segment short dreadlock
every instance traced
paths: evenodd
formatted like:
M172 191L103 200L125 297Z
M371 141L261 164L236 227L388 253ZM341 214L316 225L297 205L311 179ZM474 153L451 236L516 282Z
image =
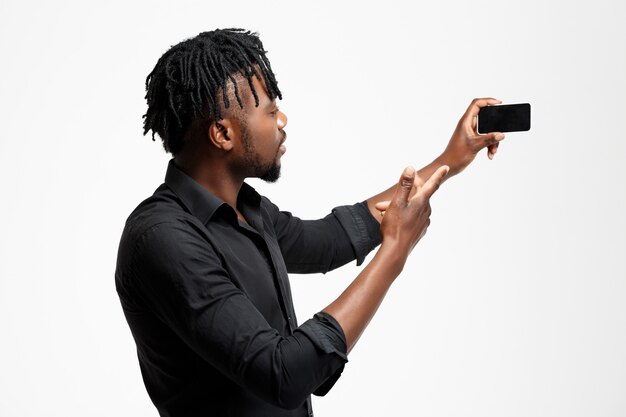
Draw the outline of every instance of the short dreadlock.
M233 83L235 96L240 107L244 107L235 77L238 73L245 77L255 100L255 106L259 106L259 99L252 82L253 75L261 79L260 71L270 97L283 99L275 77L258 34L240 29L220 29L212 31L205 32L171 47L159 60L153 70L146 79L146 100L149 108L144 116L144 136L152 129L152 140L158 134L166 151L175 156L183 147L183 137L190 123L200 115L211 121L222 120L218 90L222 91L222 101L225 108L230 106L226 85L229 80Z

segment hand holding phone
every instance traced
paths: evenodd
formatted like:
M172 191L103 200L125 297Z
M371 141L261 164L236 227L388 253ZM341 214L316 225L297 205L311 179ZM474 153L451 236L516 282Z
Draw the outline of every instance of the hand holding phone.
M521 103L523 104L501 105L492 105L481 108L478 115L477 126L478 133L483 134L491 132L505 132L526 131L530 130L530 103Z
M506 109L512 105L503 106L500 100L494 98L487 97L483 98L474 98L459 121L446 148L439 159L450 167L450 177L463 171L474 159L481 150L486 149L488 158L493 159L497 151L499 144L505 137L504 132L522 130L528 130L530 126L530 104L513 105L522 108L522 120L527 120L527 123L516 123L512 125L502 122L502 112L507 113ZM494 123L489 123L489 113L495 111L498 121ZM513 119L519 121L520 117L514 115L513 117L504 117L504 121Z

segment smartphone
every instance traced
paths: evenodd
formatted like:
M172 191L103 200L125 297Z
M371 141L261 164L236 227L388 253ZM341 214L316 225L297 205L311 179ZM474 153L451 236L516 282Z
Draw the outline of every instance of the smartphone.
M477 126L478 133L483 134L491 132L505 132L526 131L530 130L530 114L531 108L529 103L523 103L521 104L503 105L489 106L481 108L478 115Z

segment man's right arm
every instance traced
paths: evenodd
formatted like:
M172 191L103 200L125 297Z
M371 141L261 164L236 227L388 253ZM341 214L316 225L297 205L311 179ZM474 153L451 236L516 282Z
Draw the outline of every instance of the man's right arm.
M372 260L340 296L323 311L334 317L344 332L349 353L376 312L388 289L402 270L411 251L424 234L430 222L429 217L431 211L429 201L449 169L446 165L438 169L410 198L414 186L416 171L412 168L405 169L396 188L395 194L389 206L386 210L381 224L382 244Z
M149 229L133 243L132 258L145 260L141 269L137 264L128 270L134 275L126 277L121 284L133 287L139 298L195 352L224 375L269 402L283 408L295 408L322 386L327 390L327 382L335 377L347 360L345 353L350 350L371 319L392 282L400 273L411 250L423 235L428 225L430 212L429 199L446 172L441 168L413 197L409 197L413 184L414 170L405 170L393 201L387 209L381 228L383 242L376 255L345 291L318 315L302 324L291 336L283 337L272 327L251 302L233 283L217 255L207 243L182 222L164 222Z

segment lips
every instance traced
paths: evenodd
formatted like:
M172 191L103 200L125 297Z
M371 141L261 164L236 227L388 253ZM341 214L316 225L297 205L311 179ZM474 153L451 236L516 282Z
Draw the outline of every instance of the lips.
M286 151L286 147L284 144L287 138L287 136L286 132L282 131L283 135L283 137L280 143L279 149L282 154L284 154Z

